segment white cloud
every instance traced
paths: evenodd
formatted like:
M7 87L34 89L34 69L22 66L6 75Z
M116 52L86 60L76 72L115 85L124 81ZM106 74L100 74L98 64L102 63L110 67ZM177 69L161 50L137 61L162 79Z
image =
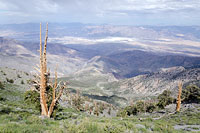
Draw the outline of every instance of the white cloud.
M15 19L19 19L25 19L20 17L25 16L31 18L31 20L40 21L40 20L61 21L67 21L96 22L107 23L112 22L116 22L129 21L133 19L139 22L139 19L147 19L150 15L152 20L154 16L158 21L166 21L158 19L163 16L166 16L166 20L170 12L171 16L179 15L180 18L184 18L186 16L191 16L191 22L194 18L196 23L196 21L200 20L196 17L200 15L200 0L0 0L0 11L5 11L1 13L2 18L6 20L10 20L9 16L11 16L11 14L15 15Z

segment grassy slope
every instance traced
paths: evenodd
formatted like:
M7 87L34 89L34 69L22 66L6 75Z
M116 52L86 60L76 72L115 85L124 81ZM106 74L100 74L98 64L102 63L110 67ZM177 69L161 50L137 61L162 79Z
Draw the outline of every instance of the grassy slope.
M18 85L7 83L4 84L4 89L0 89L0 95L4 100L0 100L0 132L68 132L72 133L81 132L88 132L92 133L97 132L113 132L117 133L134 131L132 132L151 132L149 131L158 132L185 132L178 130L174 130L173 126L180 124L200 125L200 113L189 112L185 112L165 117L159 120L154 120L151 118L145 116L144 114L142 115L132 117L124 118L115 117L111 118L89 116L85 114L69 108L65 108L61 113L66 114L60 118L65 118L60 120L46 119L39 117L39 112L29 105L26 105L23 100L23 96L24 92ZM142 120L141 118L146 118Z
M149 131L158 132L184 132L179 130L174 130L173 126L186 124L193 125L200 125L200 113L189 111L184 112L165 117L159 120L153 120L152 117L157 117L152 115L146 115L142 114L137 116L125 118L115 117L109 118L103 117L89 116L85 113L79 112L74 109L70 108L64 108L59 114L58 120L40 118L40 113L35 108L26 104L23 99L24 93L28 86L25 80L31 78L25 73L11 69L5 69L1 68L1 81L5 87L0 89L0 132L92 132L90 133L99 132L128 132L132 131L137 132L151 132ZM9 77L10 79L14 79L14 83L8 83L4 78ZM20 84L21 80L25 81L25 84Z

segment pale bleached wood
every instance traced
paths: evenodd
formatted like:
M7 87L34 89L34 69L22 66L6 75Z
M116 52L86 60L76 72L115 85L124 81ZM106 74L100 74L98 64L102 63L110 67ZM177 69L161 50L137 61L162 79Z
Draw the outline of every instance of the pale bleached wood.
M181 107L181 100L182 86L183 86L182 82L179 82L178 86L179 90L178 92L177 101L176 112L179 112Z

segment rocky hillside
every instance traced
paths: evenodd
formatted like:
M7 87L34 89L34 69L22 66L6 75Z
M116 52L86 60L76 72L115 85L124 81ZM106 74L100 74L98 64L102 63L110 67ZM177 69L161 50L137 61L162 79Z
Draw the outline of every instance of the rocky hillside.
M29 72L35 72L34 68L39 62L39 51L38 53L39 46L37 43L21 42L11 39L9 39L1 37L0 40L0 66L4 67L8 67ZM48 52L47 54L48 62L50 70L54 70L56 66L56 63L59 67L59 75L62 76L66 74L72 73L80 68L81 65L83 65L86 59L83 56L82 58L80 52L77 51L70 48L65 47L61 45L57 45L49 44Z
M119 80L118 86L110 90L115 90L116 94L118 94L118 96L124 97L130 100L131 99L140 99L146 97L152 97L156 96L160 94L165 90L169 90L173 92L173 94L176 98L178 90L178 84L181 80L183 82L185 86L189 84L199 84L200 76L200 68L190 68L186 69L183 67L174 67L170 68L164 68L157 72L150 74L142 75L138 76L128 79L120 81Z
M196 66L200 64L200 57L192 57L180 55L160 55L155 53L144 51L134 50L132 51L120 52L106 56L102 56L98 61L102 61L105 63L105 67L107 71L112 73L118 78L128 78L143 74L148 74L152 72L155 72L162 68L167 68L177 66L189 67Z
M98 71L94 72L95 71L90 71L82 73L81 72L82 76L76 74L77 78L68 78L69 84L70 87L79 89L83 92L87 93L88 94L100 96L115 96L126 98L126 101L120 102L121 106L122 105L129 102L129 101L141 99L148 97L150 99L160 94L165 90L170 90L174 92L172 96L176 97L178 89L178 83L183 80L184 86L185 86L189 84L199 84L200 76L200 68L192 68L176 67L173 67L169 68L164 68L157 72L152 73L150 74L140 75L132 78L120 80L114 79L116 78L111 78L112 76L108 74L102 74L102 73Z
M29 50L22 46L21 46L19 42L12 39L9 39L0 37L0 66L3 67L9 67L13 68L30 72L30 68L31 70L33 67L37 62L37 55L33 53Z

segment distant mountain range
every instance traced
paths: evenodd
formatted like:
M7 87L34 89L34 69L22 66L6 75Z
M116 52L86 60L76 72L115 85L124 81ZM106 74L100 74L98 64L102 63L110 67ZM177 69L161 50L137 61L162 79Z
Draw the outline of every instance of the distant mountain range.
M200 26L130 26L122 25L124 26L116 25L118 26L112 25L100 25L92 24L72 23L49 23L49 30L52 32L49 32L49 36L54 37L70 36L79 37L100 38L104 38L110 36L127 37L131 37L143 39L156 39L166 37L175 38L192 39L192 40L196 39L200 39ZM35 40L39 38L38 36L39 30L39 23L26 23L24 24L10 24L0 25L1 36L2 36L4 32L6 36L7 35L16 39L25 40L29 39L30 40ZM45 30L42 31L45 32Z
M130 51L122 52L106 56L99 59L100 60L104 62L105 62L108 72L112 72L116 77L128 78L143 74L149 74L149 73L158 71L162 68L168 68L176 66L191 67L200 65L200 57L194 57L175 55L156 55L155 53L151 53L143 51L133 50L135 51Z
M165 27L137 26L123 26L101 25L86 25L77 23L75 24L49 24L49 40L47 48L47 56L48 66L52 72L58 63L58 70L59 76L70 82L69 87L82 90L84 94L92 97L97 95L101 100L101 96L123 99L140 98L143 96L153 96L157 95L166 89L175 90L179 81L183 79L185 84L198 81L200 72L200 27L196 26L180 27L175 26ZM35 72L34 68L39 62L39 24L24 24L0 25L0 55L0 67L9 67L30 72Z
M117 78L128 78L143 74L147 74L158 71L162 68L167 68L177 66L190 67L194 67L200 65L200 57L193 57L181 55L177 55L171 54L173 55L155 53L146 51L136 50L131 50L135 48L130 45L126 44L113 44L81 45L67 45L48 43L48 47L47 47L49 62L51 68L57 64L61 67L60 69L63 74L71 74L81 69L85 69L88 64L91 65L91 61L98 65L99 64L103 65L102 72L105 73L109 73L113 74ZM5 39L1 37L0 42L1 60L12 60L14 57L16 63L12 64L15 65L19 62L19 66L26 64L28 68L24 69L32 71L29 64L37 63L38 51L39 47L38 43L30 42L31 43L26 42L22 42L16 41L12 39ZM0 65L8 65L14 61L6 61L7 62ZM92 59L95 58L95 60Z

